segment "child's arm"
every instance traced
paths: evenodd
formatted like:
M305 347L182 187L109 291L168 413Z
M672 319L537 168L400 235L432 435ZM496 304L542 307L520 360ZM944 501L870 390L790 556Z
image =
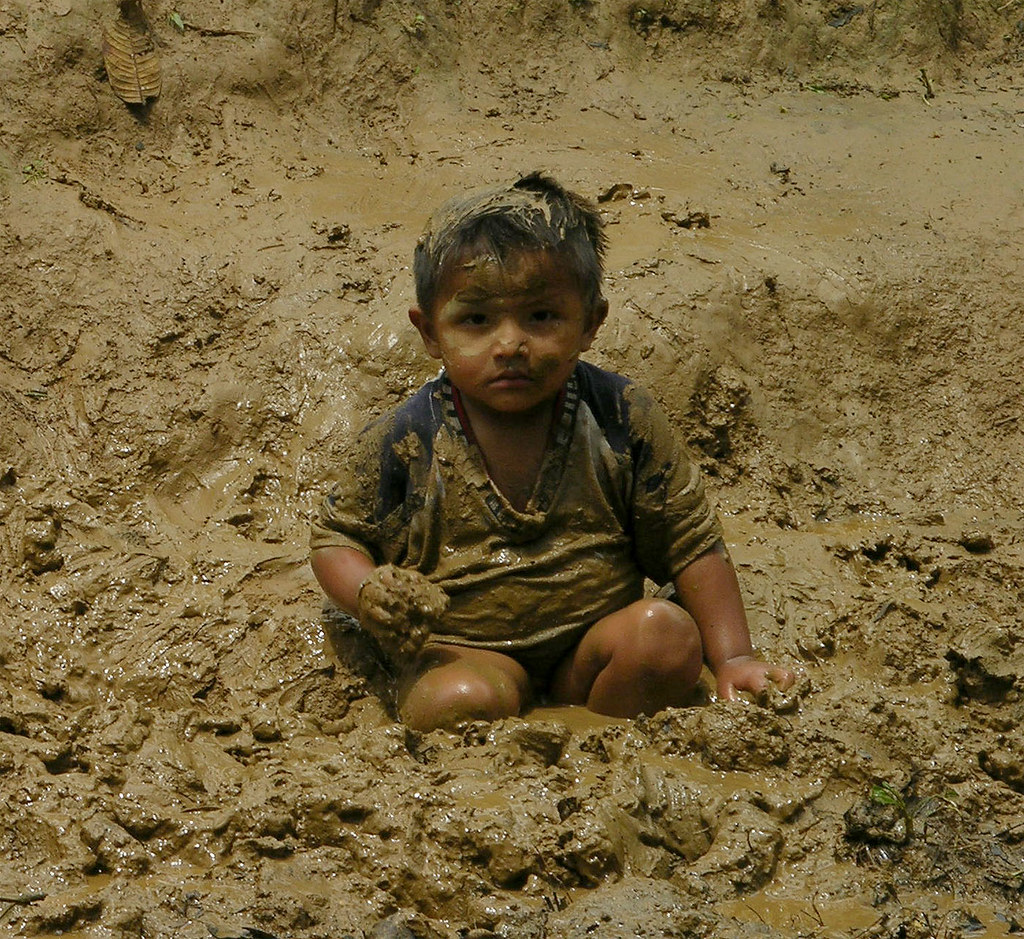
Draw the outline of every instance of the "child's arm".
M311 565L315 576L325 593L339 608L353 616L358 616L358 597L360 587L365 579L375 568L373 561L366 555L352 548L336 546L316 548L312 553Z
M726 700L735 700L739 691L761 692L771 680L785 690L793 684L795 676L790 670L754 659L745 612L735 571L723 544L719 542L716 546L698 557L678 574L675 581L680 603L692 616L700 631L707 663L716 676L718 695Z

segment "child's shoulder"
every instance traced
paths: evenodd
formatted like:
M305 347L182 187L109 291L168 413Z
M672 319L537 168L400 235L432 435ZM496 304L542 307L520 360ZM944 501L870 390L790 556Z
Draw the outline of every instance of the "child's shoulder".
M634 439L639 426L646 426L651 411L658 409L654 399L644 388L629 377L581 361L578 365L576 375L580 398L589 408L610 439L614 436L621 436L625 441Z
M426 383L410 396L366 424L358 434L353 451L361 465L379 464L384 474L404 472L403 468L413 461L426 456L429 462L435 436L443 421L444 396L440 379L436 378Z
M644 408L654 401L650 393L634 379L616 372L610 371L581 360L577 363L576 377L580 387L581 396L610 401L626 400L627 404L634 402L643 402Z
M444 397L441 376L428 381L413 393L366 424L362 432L364 434L389 436L405 434L412 430L419 432L435 430L441 421Z
M581 393L585 390L595 393L621 393L623 389L634 383L631 379L618 373L604 369L585 361L581 360L577 363L576 372L576 378L581 387Z

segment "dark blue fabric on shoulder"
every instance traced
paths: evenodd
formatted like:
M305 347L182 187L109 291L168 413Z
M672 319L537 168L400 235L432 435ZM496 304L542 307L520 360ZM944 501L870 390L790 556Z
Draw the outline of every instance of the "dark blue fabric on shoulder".
M422 495L417 493L409 468L409 434L415 434L419 441L419 451L416 457L426 468L431 464L435 437L443 421L441 406L436 393L441 379L435 379L427 383L392 412L370 426L367 431L382 424L390 425L381 439L379 453L380 481L374 515L381 522L401 506L405 515L411 514L422 500Z
M581 402L586 402L613 451L623 455L629 453L634 440L630 428L629 406L624 393L626 388L632 384L631 380L620 375L581 361L575 368Z

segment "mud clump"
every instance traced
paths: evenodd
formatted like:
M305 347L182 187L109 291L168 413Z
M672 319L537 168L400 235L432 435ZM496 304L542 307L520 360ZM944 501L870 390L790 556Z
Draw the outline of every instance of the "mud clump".
M1003 746L992 750L984 750L979 753L979 762L982 769L990 776L1004 783L1019 793L1024 793L1024 747L1019 740L1005 740Z
M983 622L970 626L947 652L946 657L956 673L958 693L965 699L991 704L1000 704L1024 691L1024 636L1016 624Z
M753 771L763 770L774 765L785 765L789 756L789 747L782 720L767 710L751 707L731 707L727 704L714 704L702 713L694 743L710 764L722 769Z
M627 877L617 884L595 892L566 910L552 914L548 921L546 935L563 937L567 939L620 939L627 936L642 939L669 939L676 936L713 936L717 918L713 914L700 908L699 902L685 891L664 881L650 878Z
M366 579L359 592L359 622L378 643L386 655L395 662L404 664L417 654L438 625L449 604L449 598L442 589L417 572L392 565L378 566Z
M36 575L59 569L64 563L64 559L58 548L60 533L59 521L45 512L35 511L26 518L22 542L21 556L24 563L32 573Z

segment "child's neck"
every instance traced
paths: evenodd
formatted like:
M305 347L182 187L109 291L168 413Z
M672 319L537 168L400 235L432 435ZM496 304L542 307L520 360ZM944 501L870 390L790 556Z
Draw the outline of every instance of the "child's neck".
M471 434L482 452L489 476L494 484L516 510L525 511L536 484L548 445L557 409L557 402L553 400L530 412L510 414L482 409L463 399L461 408L469 421Z

